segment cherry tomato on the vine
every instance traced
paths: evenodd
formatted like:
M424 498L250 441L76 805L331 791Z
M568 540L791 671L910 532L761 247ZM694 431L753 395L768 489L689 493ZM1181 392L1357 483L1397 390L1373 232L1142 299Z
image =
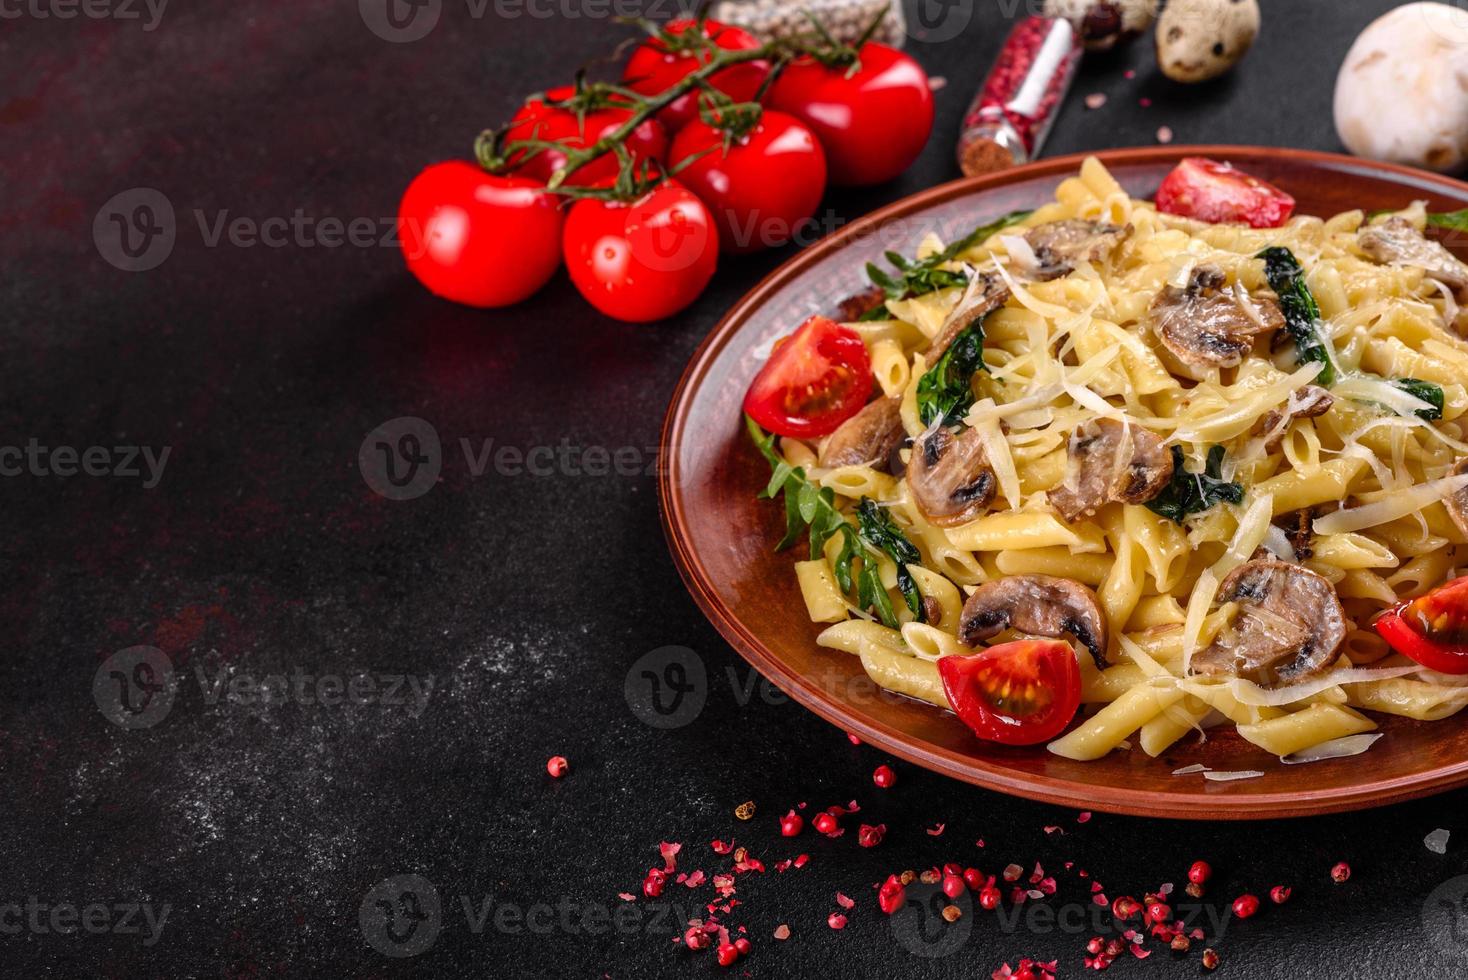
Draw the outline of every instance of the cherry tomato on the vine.
M916 159L927 141L933 125L934 107L927 74L916 61L899 51L871 41L861 47L856 70L849 65L826 65L808 55L792 60L771 87L766 101L770 107L793 115L810 127L824 147L831 182L838 185L859 186L882 183L899 175Z
M1080 672L1076 653L1068 643L1051 640L1020 640L993 646L975 654L946 656L937 662L947 700L963 722L981 739L1008 745L1030 745L1051 740L1060 734L1071 721L1079 706L1081 690Z
M743 411L767 431L796 438L817 438L831 433L866 404L874 383L868 349L858 333L823 316L812 316L792 335L779 341L745 395Z
M698 119L686 126L675 137L668 158L673 167L690 158L697 158L678 172L678 180L697 194L709 208L719 230L721 251L727 254L749 253L788 242L814 213L825 189L826 165L823 149L808 128L789 115L766 109L758 123L724 150L725 133Z
M415 177L403 195L398 214L399 241L409 270L435 295L474 307L499 307L519 302L537 291L555 272L561 257L562 214L555 196L544 191L538 182L522 177L494 175L467 161L449 161L428 166Z
M1242 223L1257 228L1281 227L1292 215L1297 202L1291 195L1228 164L1201 157L1190 157L1183 159L1161 184L1156 195L1158 211L1211 223Z
M569 100L576 92L574 86L563 86L546 91L544 99L530 99L514 116L506 136L507 141L537 139L565 145L569 149L585 148L625 123L632 115L632 109L614 104L591 109L581 119L573 109L547 105L547 101L558 102ZM668 145L668 134L658 119L648 119L639 125L626 140L626 146L636 164L646 160L664 163ZM565 154L555 150L542 150L534 154L522 153L515 155L525 161L514 170L518 174L545 182L566 160ZM614 152L608 152L579 168L564 181L567 186L588 186L603 178L616 176L620 164Z
M649 38L634 51L623 73L623 85L648 97L660 94L709 61L708 52L695 49L671 50L660 39ZM733 65L716 72L708 80L711 85L737 102L747 102L753 100L769 71L769 64L762 59ZM728 51L749 50L760 47L760 42L744 29L705 19L703 34L718 47ZM670 132L676 133L681 127L698 118L698 94L696 90L680 96L659 112L658 117ZM671 21L665 28L671 35L682 35L695 25L693 19Z
M718 254L718 234L707 208L693 193L670 179L633 202L608 201L597 198L583 198L572 207L565 226L564 253L571 279L585 298L606 315L629 322L647 322L670 316L695 301L715 272Z

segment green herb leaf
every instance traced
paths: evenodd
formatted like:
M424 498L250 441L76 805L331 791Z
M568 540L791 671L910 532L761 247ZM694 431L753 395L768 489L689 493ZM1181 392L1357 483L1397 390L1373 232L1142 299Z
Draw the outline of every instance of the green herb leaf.
M889 275L871 262L867 266L868 275L873 284L882 288L888 301L908 299L946 288L967 286L968 278L964 272L941 268L966 251L982 243L996 233L1027 218L1032 211L1016 211L975 229L967 235L951 243L941 251L921 260L909 260L894 252L886 252L886 258L898 272L896 276ZM884 305L880 309L882 315L877 317L878 309L863 316L862 320L891 318Z
M862 539L869 545L886 553L896 566L898 586L908 606L918 622L925 622L921 591L906 565L921 563L921 555L890 515L889 511L867 497L862 497L857 508L858 522Z
M1173 446L1171 450L1174 467L1171 481L1161 494L1145 505L1155 513L1180 525L1188 515L1209 510L1221 500L1238 505L1244 499L1244 489L1239 483L1221 480L1221 467L1224 456L1224 446L1214 446L1209 451L1203 473L1189 473L1184 466L1184 455L1181 447Z
M1430 422L1440 420L1443 416L1445 397L1442 387L1434 383L1412 378L1392 379L1391 384L1418 399L1429 404L1430 408L1416 410L1413 414L1422 419Z
M1256 257L1264 260L1267 280L1278 296L1288 331L1295 342L1298 360L1302 363L1318 362L1324 365L1314 381L1322 386L1330 387L1337 377L1335 360L1328 341L1321 331L1320 310L1305 281L1303 269L1289 249L1277 246L1263 250Z
M1426 220L1429 226L1458 231L1468 231L1468 209L1444 213L1429 213Z
M977 370L988 370L983 358L984 331L983 321L979 320L959 333L935 365L920 378L916 394L916 400L920 418L924 425L932 425L936 419L942 419L941 425L950 425L962 419L974 402L972 379Z

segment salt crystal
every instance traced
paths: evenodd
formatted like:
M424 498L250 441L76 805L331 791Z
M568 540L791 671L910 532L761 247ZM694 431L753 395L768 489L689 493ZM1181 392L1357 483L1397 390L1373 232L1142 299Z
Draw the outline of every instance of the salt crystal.
M1428 834L1424 839L1424 843L1428 850L1436 854L1446 854L1450 831L1439 828Z
M1108 102L1108 96L1104 93L1098 92L1087 95L1084 100L1084 103L1088 109L1094 110L1102 108Z
M1174 134L1171 128L1166 126L1162 126L1157 130L1156 135L1157 142L1164 145L1172 142L1174 138Z

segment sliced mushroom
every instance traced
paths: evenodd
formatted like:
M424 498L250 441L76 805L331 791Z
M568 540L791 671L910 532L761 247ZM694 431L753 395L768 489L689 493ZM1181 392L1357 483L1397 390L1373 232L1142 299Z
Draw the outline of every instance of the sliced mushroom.
M998 275L993 273L983 273L972 277L957 305L948 315L939 331L925 353L925 360L929 368L937 362L960 333L1003 305L1009 299L1010 291L1008 287Z
M1240 611L1235 621L1208 646L1194 655L1191 662L1194 673L1238 676L1267 687L1285 686L1324 672L1335 662L1346 635L1346 618L1333 586L1327 579L1304 567L1270 558L1250 560L1232 571L1220 585L1219 602L1239 602Z
M907 472L908 486L916 507L930 523L943 527L957 526L976 519L995 495L996 479L989 465L978 429L967 429L957 437L947 429L939 427L915 440Z
M1358 233L1358 243L1364 253L1377 264L1420 267L1429 278L1439 281L1461 299L1468 295L1468 268L1440 243L1426 237L1409 221L1400 217L1392 217L1378 224L1367 227Z
M1077 263L1105 261L1129 233L1131 228L1077 219L1068 219L1043 224L1028 230L1024 237L1034 253L1036 264L1033 276L1042 282L1062 277L1073 272Z
M1226 275L1218 265L1203 264L1193 270L1186 288L1165 287L1153 302L1150 312L1157 335L1165 347L1184 363L1196 367L1235 367L1251 348L1253 336L1279 330L1286 323L1275 299L1250 295L1239 286L1225 290Z
M1139 504L1155 498L1171 481L1174 469L1171 455L1157 436L1147 430L1107 418L1101 418L1083 424L1072 434L1069 445L1066 477L1060 485L1048 492L1049 501L1067 521L1072 522L1083 516L1094 514L1103 505L1112 501Z
M1039 575L1017 575L980 585L966 601L961 614L958 635L962 642L971 646L1011 628L1025 634L1058 638L1069 636L1087 648L1099 668L1105 668L1108 637L1106 621L1095 592L1085 585L1070 579Z
M862 291L844 299L838 304L838 317L841 322L853 322L861 319L861 317L882 305L885 300L885 292L882 287L874 285Z
M1297 561L1305 561L1313 556L1313 511L1308 508L1281 515L1274 523L1284 530Z
M1278 409L1272 409L1255 423L1252 434L1265 436L1264 451L1271 454L1279 448L1292 422L1297 419L1318 417L1325 414L1334 405L1334 397L1327 389L1314 385L1307 385L1291 393L1285 405Z
M900 412L900 397L882 397L869 403L856 414L838 427L820 448L819 464L827 468L852 465L871 464L878 470L889 470L892 457L906 436Z
M1446 504L1449 515L1464 534L1468 536L1468 486L1460 489L1446 500ZM1468 457L1465 457L1455 466L1450 475L1458 476L1468 473Z

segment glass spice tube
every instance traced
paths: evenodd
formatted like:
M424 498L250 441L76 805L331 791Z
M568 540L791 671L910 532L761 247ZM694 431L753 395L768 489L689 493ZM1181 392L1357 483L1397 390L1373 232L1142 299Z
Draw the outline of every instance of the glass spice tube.
M1009 35L984 84L965 114L957 149L958 162L964 174L970 177L1002 170L1034 160L1053 126L1061 103L1073 82L1083 50L1082 40L1067 20L1032 16L1020 21Z

